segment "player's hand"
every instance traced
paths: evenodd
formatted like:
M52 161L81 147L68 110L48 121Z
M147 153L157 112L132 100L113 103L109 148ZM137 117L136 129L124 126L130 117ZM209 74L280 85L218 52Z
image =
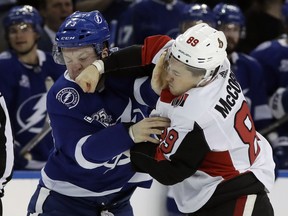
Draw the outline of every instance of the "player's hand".
M101 76L100 73L96 67L97 66L91 65L86 68L76 77L75 82L81 87L84 92L91 93L95 92L96 87L99 81Z
M160 57L153 71L151 82L152 89L153 89L156 94L160 95L160 94L162 90L163 89L167 87L167 83L166 79L167 75L167 71L164 68L165 61L165 57L167 54L167 52L163 52Z
M151 142L157 144L161 141L153 137L150 136L153 135L161 135L162 131L166 128L170 126L170 119L162 117L150 117L144 119L137 123L131 126L131 129L134 137L134 141L135 143L146 142L146 141Z

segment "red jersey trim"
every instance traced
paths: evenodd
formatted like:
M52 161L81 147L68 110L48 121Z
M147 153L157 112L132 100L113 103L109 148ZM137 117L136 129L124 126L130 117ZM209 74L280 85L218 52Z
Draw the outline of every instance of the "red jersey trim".
M211 176L221 176L226 180L227 180L239 175L240 173L233 165L229 152L230 151L224 151L222 152L208 152L204 160L199 168L199 170L203 171Z
M234 216L243 216L244 211L247 199L247 196L241 196L241 197L237 199L236 204L234 210L235 208L233 215Z
M172 95L168 88L167 89L163 89L160 96L160 101L164 102L165 103L171 103L174 98L176 98L176 96Z
M146 65L152 63L152 61L155 55L171 40L172 40L169 36L163 35L156 35L154 36L150 36L146 38L145 38L143 47L142 48L142 65Z

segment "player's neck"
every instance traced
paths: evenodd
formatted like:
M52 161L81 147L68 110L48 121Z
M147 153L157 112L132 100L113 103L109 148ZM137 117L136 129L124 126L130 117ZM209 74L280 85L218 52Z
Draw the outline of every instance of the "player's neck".
M18 54L18 57L19 61L23 63L24 64L33 65L37 65L39 62L37 52L36 50L32 50L28 53L24 54Z

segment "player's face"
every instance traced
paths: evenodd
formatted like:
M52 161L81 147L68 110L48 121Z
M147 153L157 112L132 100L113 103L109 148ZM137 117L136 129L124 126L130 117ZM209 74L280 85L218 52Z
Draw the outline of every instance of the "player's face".
M180 33L182 34L188 29L191 27L195 26L196 25L204 22L203 20L198 20L194 21L196 20L191 21L187 20L189 21L185 21L180 24ZM210 26L213 27L213 24L209 22L205 22L206 23Z
M9 43L12 49L18 54L25 54L29 53L35 46L35 51L36 49L36 42L39 36L34 30L32 25L30 24L23 23L19 24L11 25L8 30L8 37Z
M60 26L69 15L73 13L73 1L71 0L46 0L46 8L40 11L42 16L44 17L45 23L49 28L56 32L58 31L58 29Z
M193 73L187 69L187 66L173 57L171 57L168 62L168 66L166 67L167 73L167 80L169 89L172 94L176 96L180 96L181 95L190 89L196 87L197 85L203 77L204 76L197 76L193 75Z
M240 38L241 29L239 25L234 24L230 23L232 24L224 24L220 25L218 29L222 31L225 35L227 39L227 48L226 50L228 54L233 53L231 52L235 51L237 45L238 45Z
M97 56L93 47L91 46L85 46L87 47L69 48L63 48L62 51L64 59L70 78L74 80L83 70L94 62L97 58Z

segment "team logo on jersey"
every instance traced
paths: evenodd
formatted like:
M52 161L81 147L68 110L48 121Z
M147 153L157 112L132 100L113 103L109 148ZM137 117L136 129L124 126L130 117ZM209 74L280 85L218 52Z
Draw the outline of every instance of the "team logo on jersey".
M22 75L20 80L19 81L19 86L27 88L31 87L30 86L30 84L29 79L27 75Z
M218 73L224 78L227 76L228 70L225 70Z
M24 101L22 102L17 111L16 116L17 122L19 126L19 130L17 131L17 135L25 132L34 133L40 133L42 129L47 113L46 112L46 93L39 93L41 94L34 95L28 98Z
M65 105L70 109L71 109L76 106L79 102L79 94L74 88L68 87L63 89L62 89L57 93L56 98L59 101Z
M186 100L189 95L187 93L185 94L184 94L172 100L171 105L174 107L180 106L183 107Z

